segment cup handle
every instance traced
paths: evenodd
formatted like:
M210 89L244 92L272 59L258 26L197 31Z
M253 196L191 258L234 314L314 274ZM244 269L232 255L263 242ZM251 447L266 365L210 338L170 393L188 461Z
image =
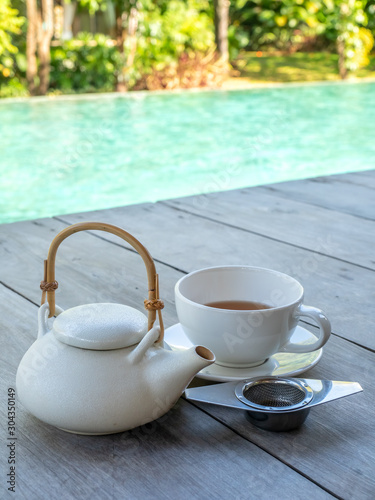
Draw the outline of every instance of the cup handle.
M329 339L331 332L331 326L330 322L322 310L317 308L300 304L295 314L298 318L303 317L311 318L320 328L320 335L316 342L307 345L301 344L297 344L289 341L277 352L302 353L311 352L320 349Z

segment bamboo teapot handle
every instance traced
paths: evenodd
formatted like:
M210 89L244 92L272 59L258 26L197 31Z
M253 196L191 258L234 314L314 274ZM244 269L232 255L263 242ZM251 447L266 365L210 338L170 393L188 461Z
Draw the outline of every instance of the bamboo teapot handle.
M99 230L111 233L125 240L139 253L143 260L146 267L148 282L148 299L143 302L148 313L148 331L152 328L156 319L156 310L159 316L160 330L159 342L163 340L164 332L161 310L164 306L163 302L159 299L159 292L158 277L153 259L147 249L132 235L119 227L110 224L97 222L82 222L71 225L58 233L50 245L47 258L44 262L44 279L40 285L42 292L42 296L41 305L47 299L50 311L49 317L55 316L55 291L58 287L58 283L55 279L55 262L57 250L60 244L69 236L75 233L86 230Z

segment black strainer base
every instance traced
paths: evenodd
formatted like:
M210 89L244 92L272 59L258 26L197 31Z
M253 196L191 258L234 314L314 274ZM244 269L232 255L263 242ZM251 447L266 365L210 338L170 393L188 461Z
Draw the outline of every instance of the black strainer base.
M247 420L257 427L268 431L279 432L284 432L296 429L304 423L310 411L310 408L306 408L291 412L279 414L253 411L245 411Z

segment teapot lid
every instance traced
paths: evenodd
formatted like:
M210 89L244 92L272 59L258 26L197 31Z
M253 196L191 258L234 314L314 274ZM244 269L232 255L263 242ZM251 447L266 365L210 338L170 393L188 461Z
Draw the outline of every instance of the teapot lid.
M147 332L147 317L141 312L131 307L120 304L108 303L96 303L77 306L67 310L58 315L53 324L53 331L57 339L66 344L80 348L96 350L106 350L124 348L139 343Z

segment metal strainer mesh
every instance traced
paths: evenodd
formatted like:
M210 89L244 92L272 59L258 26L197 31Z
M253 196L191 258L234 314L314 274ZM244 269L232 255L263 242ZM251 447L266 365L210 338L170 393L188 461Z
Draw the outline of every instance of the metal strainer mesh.
M271 407L287 407L296 405L304 400L306 396L305 390L294 385L290 385L285 383L272 381L270 382L259 383L246 388L243 393L243 396L250 402L260 406Z

